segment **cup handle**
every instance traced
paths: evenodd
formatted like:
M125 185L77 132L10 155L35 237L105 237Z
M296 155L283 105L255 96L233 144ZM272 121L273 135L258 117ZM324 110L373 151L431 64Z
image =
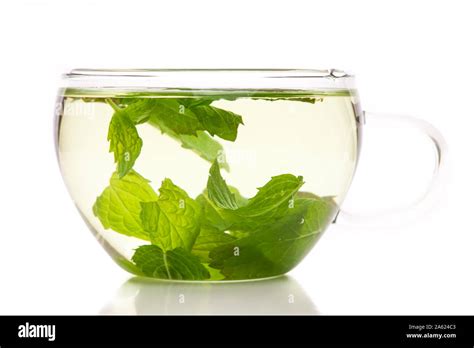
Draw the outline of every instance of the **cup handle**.
M361 214L357 214L341 209L334 222L338 224L360 227L386 227L400 225L413 220L430 210L437 199L442 188L446 174L447 148L446 142L439 130L429 123L423 120L410 116L379 113L364 112L364 123L371 127L379 123L385 126L392 125L398 128L410 128L418 131L432 142L435 155L435 164L430 183L425 191L417 197L413 197L405 202L403 202L395 209L375 213Z

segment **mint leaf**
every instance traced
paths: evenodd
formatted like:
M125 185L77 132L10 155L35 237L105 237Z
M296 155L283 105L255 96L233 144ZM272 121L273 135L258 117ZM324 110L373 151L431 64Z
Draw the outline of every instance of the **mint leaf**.
M196 129L193 135L185 134L181 134L171 129L162 119L160 113L156 113L153 101L139 101L128 100L127 113L132 121L136 123L146 122L159 129L163 133L167 135L181 143L183 148L191 150L204 159L211 162L220 156L224 157L224 150L221 144L215 140L204 131ZM195 101L188 99L178 99L177 103L178 111L181 106L190 107L187 105L198 105L212 102L212 100L204 99L198 99ZM226 163L222 164L223 169L229 170L228 164ZM179 104L186 101L188 101L184 104ZM202 128L201 125L196 128ZM150 115L156 115L153 117Z
M227 244L236 240L236 238L213 227L206 226L202 226L198 237L197 238L192 250L192 253L200 258L202 262L206 263L210 261L208 255L210 251L216 248Z
M203 209L201 224L204 226L209 226L214 228L220 231L225 231L229 229L232 225L231 216L229 216L229 210L219 208L212 202L208 196L207 189L195 199L200 204ZM238 190L232 186L228 186L229 189L234 196L236 200L237 205L240 206L246 205L248 201L246 198L242 197Z
M207 184L207 192L208 196L211 200L216 206L221 208L234 210L238 208L234 194L230 192L230 190L225 181L221 176L218 161L216 160L212 165L210 169L209 176Z
M228 185L228 187L230 191L234 196L238 207L241 207L247 205L249 200L241 195L238 189L232 186Z
M221 274L221 272L217 269L210 267L209 264L205 263L203 263L203 265L208 271L210 275L210 280L215 281L220 280L224 280L225 278L225 276Z
M215 206L210 200L207 195L207 192L205 192L196 198L196 201L202 206L203 210L202 220L201 221L202 225L209 226L213 227L220 231L224 231L228 229L233 223L229 220L224 209L220 209Z
M179 103L184 106L188 108L191 108L199 106L208 106L217 99L210 97L198 97L196 98L183 98L179 99Z
M205 132L201 131L197 131L196 136L190 135L177 135L178 140L182 143L182 147L186 149L190 149L202 158L210 162L220 158L221 157L225 159L224 150L221 144L215 140ZM221 167L229 172L229 165L225 162L221 163ZM164 132L169 135L173 136L167 132Z
M210 277L208 270L200 263L199 258L193 255L189 252L181 248L178 248L164 252L161 248L155 245L145 245L139 247L132 256L132 260L136 265L146 276L165 279L182 280L204 280Z
M150 117L157 119L159 123L165 126L178 134L183 134L196 135L197 130L205 130L197 117L190 109L179 103L179 101L175 99L154 99L148 104L151 104L150 113Z
M143 229L149 234L156 233L159 227L159 222L161 211L157 201L152 201L150 202L140 202L141 208L140 217Z
M223 139L231 141L235 141L237 136L237 130L239 125L243 123L241 116L231 112L208 105L202 105L191 108L203 126L204 129L208 131L212 135L216 135Z
M161 132L180 142L183 148L191 150L202 158L212 163L216 159L221 157L225 158L224 154L224 150L221 144L203 131L197 131L195 136L193 135L179 135L167 128L163 125L158 123L155 119L150 119L148 123L163 131ZM225 163L221 165L223 169L229 170L229 164Z
M239 124L243 124L242 117L234 113L208 105L213 101L207 99L190 101L186 99L151 98L142 100L130 104L126 109L129 113L131 120L137 123L143 122L151 119L161 127L164 127L179 135L197 135L196 131L207 131L212 135L216 135L226 140L235 141Z
M204 130L199 120L196 116L190 109L179 103L178 99L162 98L145 98L130 104L126 109L131 120L136 123L147 121L152 118L155 122L165 127L178 134L183 134L196 135L196 130Z
M218 162L216 160L211 167L206 192L202 195L201 202L205 210L206 216L213 220L211 224L219 229L242 230L249 232L260 226L273 222L276 216L281 215L281 210L285 211L287 207L292 205L294 196L304 183L302 177L297 177L290 174L285 174L273 177L267 184L262 187L258 188L258 193L252 198L248 200L240 196L237 190L228 186L220 174Z
M140 124L148 121L152 112L150 108L150 102L147 100L131 99L133 100L129 100L125 110L130 120L135 124Z
M258 100L273 101L277 101L281 100L286 101L293 101L304 102L312 104L315 104L316 100L316 98L312 97L302 97L298 98L254 98Z
M179 103L189 108L191 108L204 105L204 106L208 106L213 102L219 100L225 100L232 101L238 99L238 96L234 95L225 94L221 95L211 94L213 95L196 95L192 97L188 97L180 98L178 99Z
M118 172L114 173L111 178L109 185L96 200L93 209L94 216L98 217L105 229L111 229L119 233L149 241L148 233L143 229L140 217L141 207L140 203L143 202L157 200L158 196L151 187L148 180L132 170L120 179Z
M266 277L287 272L297 265L311 249L327 226L332 220L336 212L336 206L331 199L323 198L295 198L293 208L287 208L272 224L260 227L248 236L223 246L214 249L208 254L211 261L210 266L217 269L228 279L246 279Z
M117 164L117 172L120 179L127 174L132 168L141 151L142 144L142 140L139 136L134 123L129 118L126 112L117 110L112 117L109 125L108 136L107 138L110 143L109 152L113 152L114 156L114 160Z
M234 280L255 279L264 278L270 276L282 274L287 271L285 265L274 263L270 260L259 250L258 246L252 245L252 241L245 238L234 244L228 244L225 246L214 249L209 254L210 261L209 267L219 270L224 277L224 280Z
M297 177L291 174L284 174L272 177L270 181L262 187L258 188L258 193L253 197L249 199L247 205L236 210L235 214L241 217L256 217L272 211L282 205L288 205L293 196L304 183L302 176Z
M201 206L188 196L186 192L177 186L169 179L165 179L162 184L159 190L160 194L159 198L154 202L141 202L141 208L142 210L140 216L143 228L149 234L151 242L166 251L180 247L190 251L199 233L199 228L201 213Z

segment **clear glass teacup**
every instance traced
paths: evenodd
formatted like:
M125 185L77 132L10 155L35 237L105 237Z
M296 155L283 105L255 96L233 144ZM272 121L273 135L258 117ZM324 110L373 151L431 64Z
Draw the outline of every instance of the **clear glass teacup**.
M205 281L261 279L286 274L305 257L338 214L354 175L359 157L364 114L361 110L353 76L337 70L74 70L63 76L56 112L56 146L62 175L73 200L90 229L105 249L118 264L133 274L161 279ZM443 140L428 130L428 135L436 144L439 158Z

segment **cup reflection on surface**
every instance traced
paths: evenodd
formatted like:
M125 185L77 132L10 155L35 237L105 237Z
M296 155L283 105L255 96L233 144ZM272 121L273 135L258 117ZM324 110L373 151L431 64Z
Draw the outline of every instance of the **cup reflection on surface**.
M282 315L312 315L320 313L309 297L295 279L285 276L276 278L265 280L246 282L222 283L196 283L157 281L138 277L132 278L123 284L111 302L101 310L100 314L136 314L143 315L152 314L189 315L193 314L202 315L210 314L221 315L242 315L246 314L255 315L275 314Z

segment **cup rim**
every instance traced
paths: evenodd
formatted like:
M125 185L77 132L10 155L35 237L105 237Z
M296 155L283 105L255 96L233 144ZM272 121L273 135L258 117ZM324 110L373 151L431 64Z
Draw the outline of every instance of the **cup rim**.
M95 89L143 90L273 90L346 90L355 88L354 75L339 69L207 69L74 69L62 75L61 88Z
M93 77L91 76L138 77L158 77L164 74L219 74L240 74L257 75L266 78L330 78L334 79L347 78L352 78L354 75L344 70L331 68L332 69L305 69L297 68L287 69L265 68L214 68L198 69L190 68L156 69L152 68L110 69L84 68L77 68L71 70L63 75L63 77L70 78L85 76Z

